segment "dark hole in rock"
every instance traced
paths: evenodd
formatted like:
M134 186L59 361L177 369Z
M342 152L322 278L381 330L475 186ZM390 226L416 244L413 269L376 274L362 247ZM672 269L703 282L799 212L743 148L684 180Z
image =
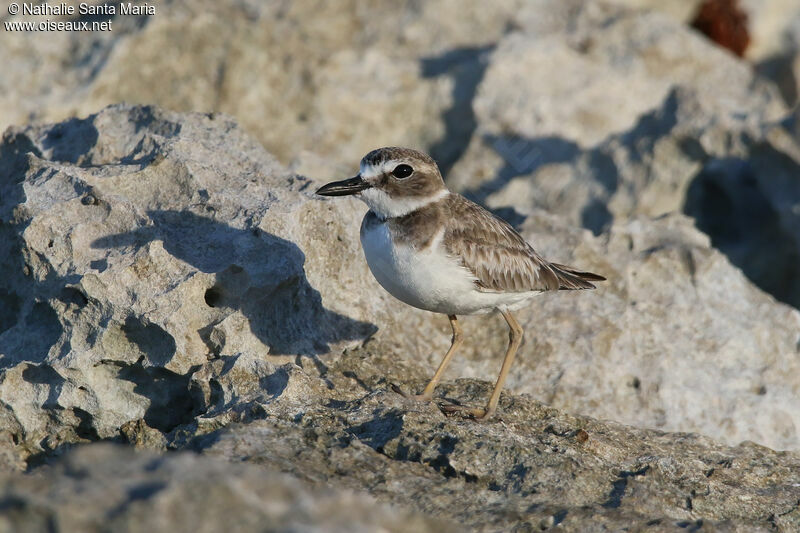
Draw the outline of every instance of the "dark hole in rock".
M15 293L0 289L0 334L16 325L19 319L19 313L21 305L21 300Z
M77 435L82 438L92 441L101 440L92 422L92 416L89 412L77 407L73 407L72 410L75 415L78 419L79 423L75 430Z
M150 363L159 366L165 366L172 358L176 351L176 344L174 338L166 331L155 323L146 323L134 317L129 317L123 326L122 330L130 342L136 345L145 356Z
M324 308L320 294L309 283L304 270L305 255L296 244L265 232L257 240L250 229L242 230L228 226L214 219L186 211L147 211L154 224L117 235L108 235L94 241L91 246L96 249L140 245L156 238L163 241L165 250L203 272L218 276L211 287L205 290L204 301L208 306L241 311L249 321L252 332L268 347L271 355L306 355L327 353L331 342L367 338L378 330L373 324L352 319ZM205 236L200 247L195 240L196 235ZM238 273L232 261L243 270Z
M218 287L214 286L206 290L204 295L204 299L207 305L212 308L216 307L221 303L222 299L222 291Z
M73 304L77 306L82 308L88 304L88 299L84 293L80 290L74 287L65 287L62 291L59 299L63 302L69 304Z
M119 378L135 384L134 392L147 398L150 403L143 417L146 424L150 427L166 433L178 426L189 422L199 413L190 389L190 378L192 371L182 375L163 368L151 367L144 367L141 360L135 364L122 366L117 374Z

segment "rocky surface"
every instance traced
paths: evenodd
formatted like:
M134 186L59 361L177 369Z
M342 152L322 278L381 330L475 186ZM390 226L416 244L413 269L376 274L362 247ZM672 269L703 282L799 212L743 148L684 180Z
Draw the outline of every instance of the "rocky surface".
M462 157L452 166L447 180L453 188L492 207L543 208L597 233L620 221L639 215L656 216L681 210L697 218L699 227L758 285L785 302L800 307L800 292L794 274L800 269L796 214L800 196L795 179L775 179L775 175L797 176L798 143L792 118L775 86L756 74L751 66L670 18L647 10L620 15L612 9L598 7L577 13L568 29L544 36L530 27L508 35L496 45L473 102L476 128ZM531 83L532 72L549 83ZM731 180L732 186L712 182Z
M703 191L708 174L734 160L751 161L800 95L800 9L793 0L739 1L748 18L751 42L743 61L688 27L699 2L634 0L610 2L546 0L494 2L490 10L479 2L336 2L175 1L159 3L156 16L113 16L114 32L56 32L41 40L39 32L0 32L0 49L8 51L0 79L0 126L89 115L107 104L123 101L157 105L178 111L228 112L285 165L295 161L307 150L325 159L329 173L348 170L366 151L385 144L424 147L440 162L453 187L495 207L544 208L596 232L638 214L654 216L680 209L696 217L695 205L718 202ZM795 307L800 307L800 289L792 276L800 267L794 220L784 214L800 200L793 185L780 191L781 202L772 200L771 171L796 174L796 163L783 147L763 169L755 165L745 171L756 192L743 188L704 211L716 213L701 229L760 287ZM733 247L724 228L741 222L748 228ZM777 243L766 266L760 260L764 241ZM754 211L747 202L754 193L759 203Z
M793 2L741 2L752 21L750 47L740 60L686 26L694 2L510 0L487 6L448 0L421 3L195 2L161 2L154 17L115 17L112 33L1 33L0 116L6 130L0 143L0 465L5 473L0 498L0 529L173 530L178 519L193 529L271 524L289 530L499 529L793 531L798 529L800 424L800 208L800 131L796 109L800 16ZM482 404L499 369L507 329L499 317L465 318L466 341L431 405L410 404L396 390L421 390L449 344L447 319L401 305L379 287L365 266L357 236L364 205L351 198L319 199L312 194L320 183L352 175L363 152L389 143L422 147L437 157L451 187L495 209L548 258L602 273L610 279L593 292L545 294L517 316L527 332L496 419L484 425L442 415L443 402ZM74 446L105 440L147 450L146 456L103 445Z
M758 0L737 0L733 2L747 16L747 27L750 39L746 52L747 59L757 62L768 61L780 55L797 52L797 43L791 39L800 18L800 8L791 0L773 0L769 2L762 2ZM668 15L683 23L692 23L705 0L615 0L616 3L640 9L655 10Z
M678 73L677 84L683 84L688 75L705 67L713 73L727 70L708 65L720 60L714 46L684 25L697 6L695 0L668 2L629 0L610 2L504 0L487 9L482 3L441 0L419 4L383 1L366 5L352 0L331 5L316 2L176 1L159 3L156 16L114 16L112 32L52 32L43 40L38 32L0 32L0 43L9 63L0 75L0 127L36 120L60 120L74 114L86 115L110 103L124 101L157 105L181 111L225 111L233 116L285 164L305 148L347 164L378 144L433 145L449 164L458 159L476 124L471 102L495 47L520 32L543 47L557 41L558 48L595 49L585 60L601 59L591 67L595 85L609 88L625 81L642 90L648 76L658 79ZM800 13L790 0L774 0L765 6L755 1L742 3L753 21L754 47L758 61L797 50L796 28ZM638 107L655 108L660 91L649 94L645 89L623 102L623 119ZM545 73L535 69L527 73L524 86L535 89L540 78L580 85L587 72L545 78ZM625 54L651 57L647 72L638 71L612 42L631 40ZM41 20L36 17L10 17L3 8L4 21ZM607 102L596 101L590 113L601 113ZM731 84L719 84L708 89L729 90ZM638 28L626 38L630 25Z
M302 376L291 373L284 397L275 399L265 418L197 439L194 446L204 454L263 465L296 475L302 479L358 490L366 488L381 501L396 503L439 517L446 517L475 530L544 530L554 526L569 531L599 531L647 528L669 530L706 525L711 530L791 530L800 526L800 478L797 453L777 453L749 442L730 449L699 436L653 432L568 415L525 397L504 397L500 419L481 424L443 416L436 407L411 403L381 385L380 357L370 350L343 359L331 373L350 368L369 385L356 400L343 401L332 398L326 405L294 407L292 381ZM461 379L445 388L445 396L473 403L481 402L489 390L489 383ZM364 370L364 359L378 356L377 375ZM340 378L332 377L335 392Z
M87 445L28 475L5 475L0 490L0 523L9 528L102 530L149 531L196 530L211 531L223 526L239 530L382 531L541 531L555 527L565 531L795 531L800 525L800 455L773 451L748 442L729 449L697 435L660 433L569 415L526 398L504 396L501 417L485 424L444 416L436 406L412 403L381 385L386 358L370 350L358 350L331 366L328 379L311 378L292 363L272 368L272 376L282 375L281 385L262 395L239 424L198 436L187 430L182 435L199 456L182 453L157 456L101 445ZM488 383L462 379L445 387L446 395L477 403L487 391ZM346 392L357 380L364 380L357 394ZM309 392L321 401L308 403Z
M274 394L287 379L270 365L293 362L309 375L323 379L344 349L357 347L370 340L397 363L383 369L404 388L421 387L448 345L446 318L410 308L389 297L369 275L357 238L364 206L354 199L319 200L310 178L289 173L227 117L165 112L153 107L113 106L85 119L7 130L0 150L3 181L1 197L3 329L0 333L1 396L12 465L44 456L72 442L122 438L166 443L210 412L239 413L261 396ZM509 380L509 391L522 392L569 411L665 430L698 431L733 444L748 439L781 449L798 449L800 401L798 391L800 314L759 291L681 215L619 223L600 238L570 227L551 214L510 212L526 237L546 256L604 273L610 280L594 292L547 294L517 316L529 334ZM466 317L466 345L446 377L473 377L489 381L496 375L506 335L499 317ZM319 403L318 393L307 391L306 402Z
M113 531L140 532L192 531L311 531L354 532L455 531L454 527L438 520L377 504L369 495L350 491L310 487L308 483L274 471L186 454L156 455L108 445L95 445L80 448L52 467L24 476L5 477L0 484L0 500L3 506L0 516L0 529L4 531L75 531L90 532Z

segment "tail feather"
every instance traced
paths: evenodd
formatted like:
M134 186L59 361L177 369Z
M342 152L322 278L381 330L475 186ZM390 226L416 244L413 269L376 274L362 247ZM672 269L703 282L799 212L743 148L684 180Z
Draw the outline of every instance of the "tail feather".
M571 267L555 263L551 263L550 265L557 276L559 281L559 290L595 289L595 285L590 281L606 281L605 277L594 273L577 270Z

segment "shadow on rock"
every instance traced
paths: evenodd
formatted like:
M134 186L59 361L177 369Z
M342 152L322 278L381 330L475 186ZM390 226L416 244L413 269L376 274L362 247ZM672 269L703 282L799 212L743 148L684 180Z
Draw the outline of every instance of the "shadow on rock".
M377 451L382 452L385 445L390 441L398 437L402 432L404 424L402 413L397 411L388 411L390 412L376 413L374 418L350 429L349 432L358 439Z
M464 193L469 198L479 203L485 204L489 196L501 190L514 178L533 174L546 165L566 164L572 167L576 179L589 188L590 197L581 210L581 225L597 235L609 227L614 218L608 207L610 199L618 190L622 181L620 170L613 156L615 145L619 144L633 163L643 162L643 154L651 154L657 141L672 131L678 123L679 95L675 90L667 95L661 106L648 113L643 114L629 130L611 137L609 141L590 148L583 148L573 141L557 136L545 136L533 138L512 134L488 134L483 137L483 143L503 159L503 164L492 179Z
M118 365L117 378L134 384L133 392L149 399L149 405L144 414L143 419L148 426L163 432L168 432L178 425L188 423L199 413L190 388L191 375L194 369L183 375L176 373L164 368L150 367L144 367L142 359L133 364Z
M329 343L367 338L378 330L373 324L354 320L323 308L320 293L309 284L304 270L305 254L293 243L255 228L237 229L216 220L187 211L149 211L155 225L101 238L92 243L94 248L139 247L151 241L160 240L169 253L203 272L215 274L216 283L205 291L205 302L210 308L241 311L248 320L251 330L270 350L272 355L316 355L330 352ZM212 352L219 352L225 340L212 339L214 326L228 316L229 312L218 321L203 328L200 332Z
M29 168L29 153L41 158L41 153L26 135L9 131L4 136L3 142L0 146L0 368L6 368L23 361L38 364L45 360L50 350L62 335L63 329L56 312L47 301L59 297L68 281L49 277L46 284L36 282L32 277L23 252L24 244L22 236L30 221L19 206L25 203L26 196L22 185Z
M34 365L27 365L22 373L22 377L26 382L39 385L44 385L48 387L47 398L43 401L42 406L46 408L59 408L58 399L64 384L66 380L54 369L45 365L38 366Z
M48 132L42 141L43 148L50 151L49 160L66 163L80 164L83 158L97 143L99 133L94 124L94 116L84 119L72 118L54 125Z
M721 251L754 283L777 299L800 309L800 245L789 231L776 208L776 200L768 198L761 180L778 180L780 171L769 166L781 165L796 177L800 174L800 168L785 157L770 148L755 149L751 160L732 158L711 160L689 185L683 211L695 219L697 227L711 238L713 246ZM784 187L779 202L800 204L800 185Z
M446 178L449 171L465 152L477 126L477 122L472 105L478 86L483 78L491 51L494 49L494 44L480 47L466 47L453 49L442 54L421 59L421 69L423 77L428 78L450 76L453 80L452 105L441 114L446 129L443 138L429 147L429 152L439 164L442 174Z
M499 190L515 177L532 173L545 165L556 163L569 163L574 161L581 153L580 147L572 141L555 136L546 136L534 138L528 138L516 135L485 135L482 141L504 159L504 164L497 173L494 179L488 182L472 193L476 197L483 200L491 194Z

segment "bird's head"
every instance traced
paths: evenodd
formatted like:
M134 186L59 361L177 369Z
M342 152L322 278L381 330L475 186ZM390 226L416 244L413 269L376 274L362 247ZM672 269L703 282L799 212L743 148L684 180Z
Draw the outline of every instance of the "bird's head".
M325 196L334 196L355 195L367 204L374 213L384 219L405 215L429 203L442 198L448 193L440 172L434 160L426 154L409 148L385 147L370 151L361 161L359 174L353 178L329 183L317 190L317 194Z

